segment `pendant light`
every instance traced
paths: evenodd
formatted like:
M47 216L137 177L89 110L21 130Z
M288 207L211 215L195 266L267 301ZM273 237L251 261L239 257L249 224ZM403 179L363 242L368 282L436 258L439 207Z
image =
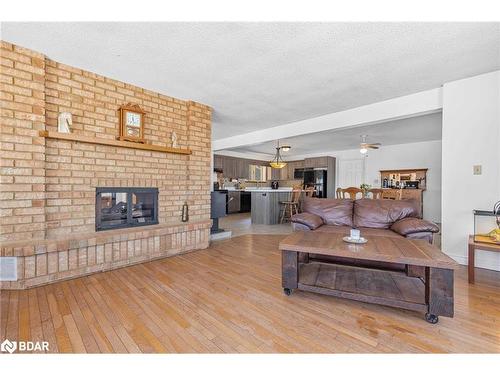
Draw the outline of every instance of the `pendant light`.
M287 164L283 159L281 155L281 148L279 145L279 139L277 145L276 149L276 153L274 157L270 162L269 165L270 163L271 168L280 169L284 168ZM290 149L288 145L288 149Z

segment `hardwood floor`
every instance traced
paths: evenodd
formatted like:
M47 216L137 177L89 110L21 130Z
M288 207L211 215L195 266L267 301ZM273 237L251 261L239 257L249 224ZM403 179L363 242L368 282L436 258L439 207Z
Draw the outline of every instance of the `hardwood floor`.
M455 284L455 318L441 318L438 325L427 324L419 313L355 302L299 291L288 297L283 294L281 286L281 258L277 247L282 235L247 235L212 244L209 249L24 291L1 291L0 340L47 340L51 352L211 352L308 352L331 353L360 352L500 352L500 273L478 269L475 286L467 283L465 266L457 272Z

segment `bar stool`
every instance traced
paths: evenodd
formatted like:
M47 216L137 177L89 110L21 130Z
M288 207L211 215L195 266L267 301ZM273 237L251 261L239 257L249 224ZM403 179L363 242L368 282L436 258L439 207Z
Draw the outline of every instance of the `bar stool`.
M285 219L290 220L293 215L299 213L299 204L300 198L302 191L300 190L293 190L291 194L291 199L287 201L281 201L279 202L281 210L281 215L280 224L282 224Z
M309 187L304 190L304 192L306 197L312 197L314 196L315 188L313 187Z

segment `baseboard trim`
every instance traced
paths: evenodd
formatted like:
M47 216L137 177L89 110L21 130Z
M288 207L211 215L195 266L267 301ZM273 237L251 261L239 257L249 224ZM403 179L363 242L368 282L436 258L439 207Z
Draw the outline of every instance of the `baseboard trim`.
M475 261L475 267L478 268L486 269L496 271L500 271L500 267L497 266L488 262L485 262L480 259L476 256ZM462 265L468 265L468 257L466 256L451 254L446 254L449 256L453 259L458 263Z

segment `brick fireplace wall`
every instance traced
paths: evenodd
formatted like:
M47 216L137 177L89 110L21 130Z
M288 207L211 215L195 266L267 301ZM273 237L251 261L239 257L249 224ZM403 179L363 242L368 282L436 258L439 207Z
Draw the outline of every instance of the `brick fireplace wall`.
M199 103L177 99L56 62L41 54L6 42L1 42L1 102L2 112L1 135L1 191L0 195L2 256L18 256L18 282L2 282L2 288L21 288L164 256L208 246L210 201L211 108ZM95 233L95 188L100 186L117 187L157 187L159 191L159 225L115 231ZM115 139L118 134L118 106L129 102L139 104L145 112L145 138L151 144L169 146L172 131L176 131L179 147L192 149L191 155L183 155L39 137L39 130L57 131L57 117L60 112L71 112L73 119L72 133L93 137ZM190 208L190 222L181 224L181 206L186 201ZM71 250L76 250L78 260L75 267L70 267ZM103 245L104 256L92 255L99 242ZM139 253L127 250L131 243L139 246L138 238L141 244ZM106 256L106 243L114 250ZM68 262L63 259L66 251Z

